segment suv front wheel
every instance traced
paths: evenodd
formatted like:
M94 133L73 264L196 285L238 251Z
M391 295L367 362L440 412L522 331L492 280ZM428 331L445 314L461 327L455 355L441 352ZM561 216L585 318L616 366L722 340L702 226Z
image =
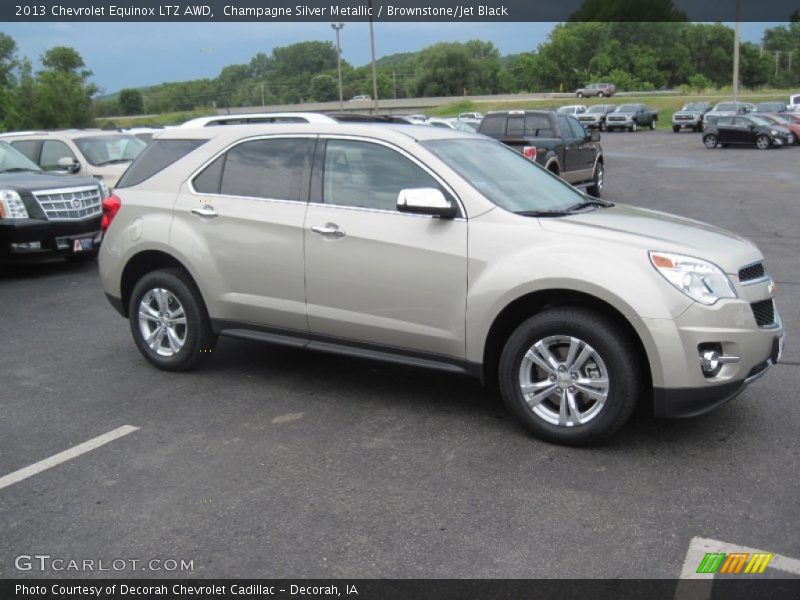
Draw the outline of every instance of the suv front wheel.
M523 322L510 337L501 356L499 371L500 388L505 404L533 434L547 441L570 445L584 445L607 439L627 421L635 407L641 383L640 361L632 344L613 322L598 314L582 308L560 308L543 311Z
M139 280L132 293L129 306L129 319L131 331L137 347L146 359L158 368L171 371L180 371L192 368L213 351L216 343L216 337L212 330L202 297L189 277L180 269L165 269L148 273Z

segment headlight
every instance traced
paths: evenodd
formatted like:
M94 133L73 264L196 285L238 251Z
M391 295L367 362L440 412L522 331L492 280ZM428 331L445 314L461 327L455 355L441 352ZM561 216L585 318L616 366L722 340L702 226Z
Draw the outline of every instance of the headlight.
M775 130L770 130L770 134L773 136L777 136L778 134L779 133Z
M651 263L661 275L665 277L673 286L694 300L705 305L712 305L721 298L736 298L737 295L729 278L719 267L705 260L678 254L650 251L649 255Z
M101 199L104 199L110 196L110 193L107 186L102 178L98 178L97 181L99 186L99 190L101 195Z
M23 219L29 217L26 207L19 194L13 190L0 190L0 218L9 219Z

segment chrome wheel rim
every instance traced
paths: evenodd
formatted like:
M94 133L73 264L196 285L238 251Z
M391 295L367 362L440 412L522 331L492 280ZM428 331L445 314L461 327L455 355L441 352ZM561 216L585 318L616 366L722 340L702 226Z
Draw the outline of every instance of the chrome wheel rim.
M769 146L769 141L765 136L761 136L757 138L756 143L759 149L765 149Z
M598 416L607 403L610 381L607 367L599 353L582 339L571 336L549 336L534 343L524 355L519 370L519 386L525 403L535 416L552 425L563 427L573 427L586 424Z
M717 140L715 136L711 135L705 137L705 143L706 147L711 148L715 147L717 143Z
M598 162L597 167L596 176L595 181L596 179L596 188L598 192L602 191L604 180L604 171L603 164Z
M161 288L154 288L145 293L139 305L139 327L143 340L152 351L163 357L171 357L179 353L186 341L187 329L187 322L184 309L177 297L167 289Z

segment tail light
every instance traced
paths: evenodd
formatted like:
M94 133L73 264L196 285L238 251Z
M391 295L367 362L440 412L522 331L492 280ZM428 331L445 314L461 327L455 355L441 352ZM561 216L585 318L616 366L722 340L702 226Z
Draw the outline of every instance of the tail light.
M103 232L106 232L121 206L121 200L115 193L102 200L102 212L103 214L101 222L101 228Z
M537 157L537 147L533 146L525 146L523 149L523 155L527 158L531 160L535 161Z

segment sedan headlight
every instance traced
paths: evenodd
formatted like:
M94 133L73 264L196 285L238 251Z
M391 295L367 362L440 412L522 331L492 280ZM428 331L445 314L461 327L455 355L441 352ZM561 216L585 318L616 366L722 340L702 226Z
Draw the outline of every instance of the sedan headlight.
M650 260L655 269L676 288L694 300L705 305L712 305L721 298L736 298L737 295L729 278L719 267L707 261L697 258L678 254L649 251Z
M0 190L0 218L7 219L24 219L29 217L27 210L23 201L18 193L13 190Z
M777 131L773 129L774 130L770 130L770 134L773 136L777 136L778 134L778 132Z

